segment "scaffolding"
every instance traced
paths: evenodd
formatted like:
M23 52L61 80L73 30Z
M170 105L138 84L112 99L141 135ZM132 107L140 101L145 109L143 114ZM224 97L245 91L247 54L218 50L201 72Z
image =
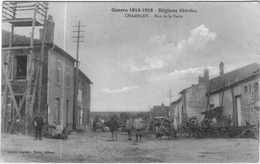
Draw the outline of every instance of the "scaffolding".
M40 112L41 96L42 68L42 66L44 55L45 40L46 30L46 22L48 6L48 2L3 2L2 19L3 23L7 23L11 24L10 38L8 47L2 48L2 51L7 51L7 56L5 61L2 60L2 71L4 75L5 79L5 84L4 89L2 95L2 127L5 131L11 133L14 125L19 118L19 122L22 127L24 134L29 135L29 128L31 121L30 119L34 112ZM10 79L11 67L12 67L10 59L13 54L14 50L29 50L27 57L26 89L19 104L17 103ZM31 26L30 35L30 44L25 46L16 46L13 42L14 32L14 28L27 28ZM41 42L40 59L35 58L34 49L34 39L35 28L37 26L43 29L43 33L41 38ZM6 118L7 102L8 96L10 96L16 113L13 117L11 127L7 131ZM25 102L25 116L23 120L20 113L22 107ZM37 111L32 110L37 99ZM36 92L38 94L36 97Z

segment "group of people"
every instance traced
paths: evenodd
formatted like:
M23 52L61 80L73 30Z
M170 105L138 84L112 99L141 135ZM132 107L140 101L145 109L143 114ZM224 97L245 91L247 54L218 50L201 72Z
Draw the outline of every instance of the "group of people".
M132 140L132 133L134 129L136 133L135 135L136 137L136 141L140 140L141 142L142 137L143 121L141 117L139 116L137 116L134 120L132 116L128 115L127 118L125 125L125 129L126 129L128 135L128 139L126 140ZM108 122L108 124L107 124L112 135L112 141L117 141L117 136L118 124L116 118L112 116Z
M37 112L37 113L33 120L33 123L35 131L35 140L38 140L36 139L42 140L42 131L44 124L44 122L43 117L40 116L40 112ZM59 122L55 128L55 135L57 135L56 139L57 138L58 139L62 138L66 138L69 133L68 128L68 124L63 128L61 124ZM65 137L63 136L65 133Z
M141 142L142 137L143 121L141 117L139 116L137 116L134 120L133 116L128 115L127 118L125 125L125 129L126 129L128 135L128 139L126 140L132 140L132 132L135 131L136 141L140 140ZM42 140L42 130L44 125L44 121L39 112L38 112L33 120L33 122L35 130L35 140L40 139L38 140ZM117 141L117 137L118 123L115 117L111 117L107 124L112 135L112 141ZM58 136L61 136L62 132L63 134L64 129L69 129L67 128L62 128L61 124L58 124L56 127L56 132ZM67 124L66 126L68 126Z

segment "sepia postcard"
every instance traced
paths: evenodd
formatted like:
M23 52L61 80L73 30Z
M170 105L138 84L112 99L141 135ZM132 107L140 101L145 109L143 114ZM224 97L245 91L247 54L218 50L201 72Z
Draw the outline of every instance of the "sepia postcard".
M259 163L259 116L260 102L259 98L260 68L260 7L258 1L75 1L2 1L2 7L1 110L1 163Z

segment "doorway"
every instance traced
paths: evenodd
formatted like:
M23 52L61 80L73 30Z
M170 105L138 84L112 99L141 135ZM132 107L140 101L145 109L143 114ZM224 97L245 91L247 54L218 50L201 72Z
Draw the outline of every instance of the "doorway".
M241 102L241 96L238 96L234 99L236 99L237 115L237 122L238 126L241 126L242 124L242 117Z

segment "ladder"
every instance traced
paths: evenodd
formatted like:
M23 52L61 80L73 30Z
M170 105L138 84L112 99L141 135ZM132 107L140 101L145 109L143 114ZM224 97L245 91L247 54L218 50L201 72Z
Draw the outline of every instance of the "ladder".
M36 99L36 93L39 92L37 97L38 101L38 111L40 108L41 92L42 66L44 54L45 41L46 27L46 22L48 6L48 2L3 2L2 18L2 22L11 24L11 30L10 35L9 46L5 48L2 48L2 51L7 51L7 56L5 61L2 65L2 71L5 76L5 85L3 93L2 106L2 110L3 114L2 119L2 124L5 132L7 132L6 115L7 103L7 99L10 94L10 96L16 113L13 117L11 127L8 129L10 134L17 118L22 126L24 134L29 135L29 127L31 123L31 119L33 115L33 109ZM27 56L26 87L21 100L18 105L17 103L14 90L13 90L10 78L11 68L11 56L15 54L13 54L14 50L29 50L29 54ZM30 40L30 44L25 46L16 46L13 39L14 37L14 28L25 28L31 27L30 34L31 32ZM40 27L43 29L43 33L41 41L41 45L40 60L35 58L34 51L34 35L36 27ZM25 102L25 117L23 120L20 113L22 107Z

